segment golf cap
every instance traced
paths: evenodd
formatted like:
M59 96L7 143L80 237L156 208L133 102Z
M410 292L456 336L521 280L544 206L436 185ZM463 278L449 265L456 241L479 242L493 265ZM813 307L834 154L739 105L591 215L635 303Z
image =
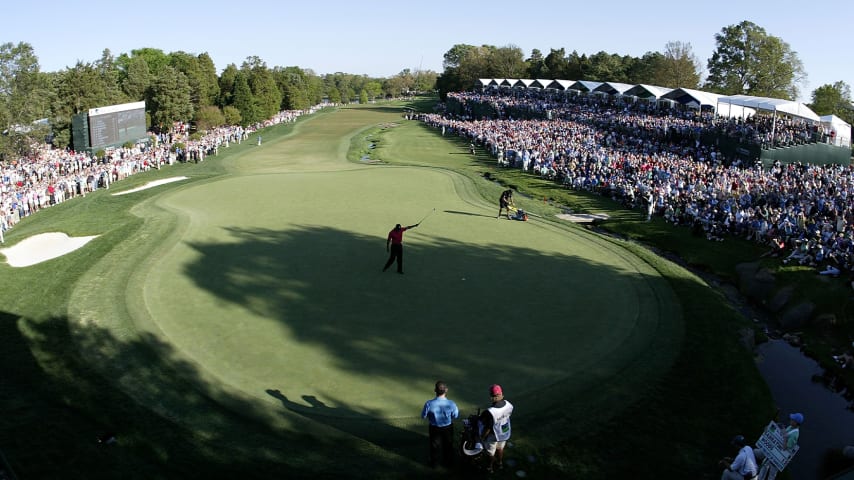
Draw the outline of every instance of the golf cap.
M793 413L789 416L791 420L793 420L800 425L801 424L803 423L804 419L804 418L803 414L799 413Z
M502 387L498 384L494 384L490 386L489 391L491 396L496 396L503 395Z
M742 435L736 435L732 440L731 442L734 446L743 447L747 444L745 437Z

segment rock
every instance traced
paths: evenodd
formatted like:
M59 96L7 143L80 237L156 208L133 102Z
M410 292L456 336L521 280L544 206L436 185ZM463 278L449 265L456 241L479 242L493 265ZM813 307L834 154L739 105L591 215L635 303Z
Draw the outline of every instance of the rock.
M747 349L752 351L756 347L755 336L755 331L751 328L745 328L740 330L739 331L739 342Z
M793 330L802 328L807 324L816 306L811 302L804 302L790 308L783 312L779 319L779 324L783 330Z
M745 276L741 277L741 290L743 294L757 301L764 302L770 298L775 288L776 281L772 273L768 269L763 269L755 272L754 276Z
M750 263L746 263L738 264L735 268L739 281L740 286L745 279L754 277L756 273L759 269L759 262L752 262Z
M838 322L836 315L832 313L825 313L817 316L813 319L812 324L818 327L826 328L836 326Z
M795 288L793 285L788 285L777 291L777 292L771 299L766 306L770 311L775 313L780 311L784 308L791 298Z

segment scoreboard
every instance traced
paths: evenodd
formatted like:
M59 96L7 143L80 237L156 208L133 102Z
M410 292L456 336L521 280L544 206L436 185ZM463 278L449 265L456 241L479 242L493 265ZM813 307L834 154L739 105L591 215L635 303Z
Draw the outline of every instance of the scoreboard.
M91 109L88 113L88 120L89 146L93 149L97 149L112 146L118 146L130 141L134 142L146 137L145 102L133 102L129 103Z

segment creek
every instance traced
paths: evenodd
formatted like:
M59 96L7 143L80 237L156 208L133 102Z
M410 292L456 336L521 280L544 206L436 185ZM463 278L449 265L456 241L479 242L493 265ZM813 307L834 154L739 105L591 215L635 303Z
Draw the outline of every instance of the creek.
M824 464L830 451L839 450L848 445L854 445L854 412L842 392L835 392L823 381L824 369L814 360L803 354L800 349L783 340L772 340L757 346L757 367L770 389L776 405L780 408L780 421L787 421L789 413L800 412L806 417L800 433L800 449L787 468L792 479L818 479L824 476Z

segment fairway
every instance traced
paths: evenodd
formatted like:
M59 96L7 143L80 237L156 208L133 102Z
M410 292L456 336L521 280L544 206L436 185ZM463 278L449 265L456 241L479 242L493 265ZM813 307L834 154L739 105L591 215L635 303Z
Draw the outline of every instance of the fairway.
M500 382L519 410L517 441L545 445L561 435L580 434L593 423L615 415L631 404L637 391L658 380L678 353L682 330L680 307L666 281L651 267L615 243L549 218L522 222L496 219L497 205L471 185L475 180L441 167L455 147L415 122L394 127L385 156L399 151L418 164L366 165L345 160L350 143L369 127L402 120L396 110L356 108L321 114L300 122L292 132L223 160L227 174L207 180L168 185L133 210L145 223L138 235L119 243L80 278L70 301L73 323L99 326L121 340L143 339L163 347L193 375L177 372L168 380L216 401L224 396L252 406L251 417L271 420L279 429L318 435L343 435L385 446L376 429L389 426L408 444L390 453L418 462L426 441L426 427L418 414L438 378L448 382L464 416L485 405L487 385ZM186 393L169 392L170 387L138 389L153 378L145 359L128 356L121 364L99 365L102 371L141 403L180 421L192 421ZM396 223L413 224L435 209L435 213L404 236L405 275L380 271L386 259L386 234ZM573 420L541 422L559 404ZM100 353L80 339L81 349L96 364ZM249 413L227 401L222 404L239 415ZM422 152L416 159L406 145L417 143Z

